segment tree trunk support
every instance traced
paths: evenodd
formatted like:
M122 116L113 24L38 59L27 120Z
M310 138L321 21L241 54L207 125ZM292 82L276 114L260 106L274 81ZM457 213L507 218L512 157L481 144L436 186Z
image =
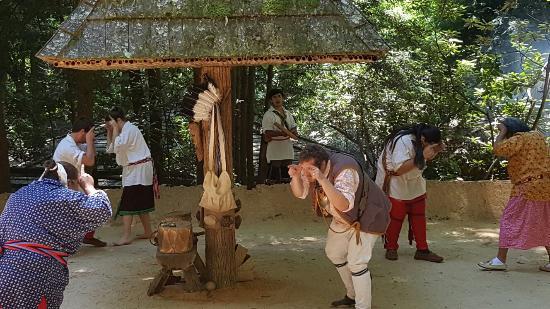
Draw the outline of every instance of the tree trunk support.
M204 208L204 217L211 216L215 219L216 224L212 225L204 224L205 232L206 249L205 250L207 275L210 281L214 282L217 288L221 288L233 286L236 283L237 277L235 258L235 249L236 245L235 232L235 215L234 211L222 213L211 211ZM200 71L200 77L204 78L206 74L216 85L222 97L222 101L220 104L220 110L223 130L226 137L226 153L227 169L232 178L233 177L232 144L232 114L231 85L231 67L202 67ZM207 168L209 159L207 155L208 147L208 133L209 125L203 121L202 126L203 133L202 136L203 141L204 157L203 166Z

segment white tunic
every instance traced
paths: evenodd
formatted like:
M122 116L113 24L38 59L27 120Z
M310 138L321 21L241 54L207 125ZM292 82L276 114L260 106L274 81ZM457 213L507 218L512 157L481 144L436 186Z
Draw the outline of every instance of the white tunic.
M128 166L130 163L137 162L151 157L150 151L145 141L143 136L138 127L129 122L126 122L123 127L120 133L114 140L113 145L108 147L107 151L116 154L116 162L123 167L122 180L123 187L137 185L152 185L153 181L153 166L152 161L140 164Z
M423 171L415 167L411 171L399 176L392 176L390 181L389 194L390 197L400 200L411 200L420 196L426 193L426 182L422 175ZM398 139L396 143L393 152L391 152L388 144L386 154L387 165L389 170L395 171L401 167L403 163L415 157L415 151L413 143L415 139L413 135L405 135ZM382 188L385 175L385 171L382 162L382 153L378 160L376 182L379 187Z
M271 162L273 160L290 160L294 159L293 143L288 136L276 136L268 143L266 153L267 162ZM269 130L274 131L281 131L273 124L277 123L284 127L284 125L280 117L274 112L276 110L271 106L268 111L264 114L262 122L262 129L264 132ZM294 119L290 112L285 109L286 121L290 129L296 128L296 124Z
M57 162L62 161L69 163L75 167L79 172L81 169L82 159L86 152L86 144L77 144L71 135L69 134L60 141L55 151L53 156L53 160Z

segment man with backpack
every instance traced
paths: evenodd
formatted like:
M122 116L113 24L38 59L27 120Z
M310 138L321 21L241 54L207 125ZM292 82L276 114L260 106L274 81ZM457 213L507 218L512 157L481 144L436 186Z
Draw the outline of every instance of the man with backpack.
M332 307L354 307L360 309L371 308L371 276L368 266L374 245L379 236L384 234L390 220L389 215L391 203L382 191L363 171L360 164L352 157L344 153L330 152L317 145L307 145L300 154L299 164L289 166L289 173L291 177L291 189L295 197L305 199L308 194L312 196L313 208L317 215L325 217L332 217L328 233L325 251L329 259L337 269L346 288L346 294L344 298L333 302Z

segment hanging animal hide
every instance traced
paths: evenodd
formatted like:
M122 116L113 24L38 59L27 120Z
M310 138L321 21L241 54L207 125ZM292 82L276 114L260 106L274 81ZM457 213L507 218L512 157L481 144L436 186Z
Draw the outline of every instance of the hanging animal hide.
M227 167L225 155L225 139L220 116L219 107L216 105L213 110L210 123L208 155L209 155L208 165L208 169L205 175L203 184L204 192L199 205L204 208L219 212L225 212L230 210L236 208L236 203L231 189L232 185L231 178L227 170ZM221 172L219 176L216 174L214 162L214 155L216 151L215 146L215 129L217 123L218 138L218 142L221 164Z

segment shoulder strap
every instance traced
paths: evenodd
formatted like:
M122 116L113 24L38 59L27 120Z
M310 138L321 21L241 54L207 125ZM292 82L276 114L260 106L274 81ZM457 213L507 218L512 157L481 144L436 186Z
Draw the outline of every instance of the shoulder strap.
M284 116L276 110L274 109L273 108L273 112L280 118L283 123L284 126L288 129L290 129L288 124L286 120L286 117Z

